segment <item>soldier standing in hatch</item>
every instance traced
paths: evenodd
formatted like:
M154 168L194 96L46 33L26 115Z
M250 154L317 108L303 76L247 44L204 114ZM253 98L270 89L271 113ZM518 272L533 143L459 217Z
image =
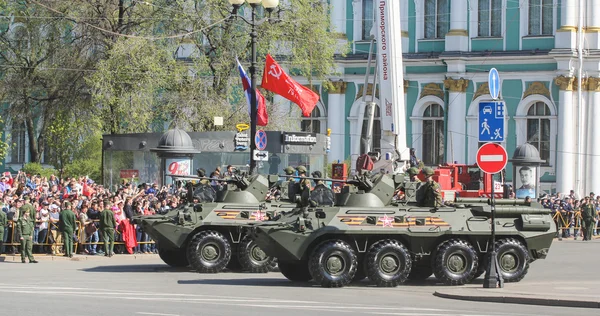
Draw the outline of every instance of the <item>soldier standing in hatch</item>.
M418 177L419 169L415 167L412 167L408 169L407 172L408 173L410 177L410 181L413 182L421 182L419 178Z
M205 169L201 168L199 168L198 167L197 172L198 177L206 177L205 172L206 174ZM201 179L199 182L200 184L205 185L210 184L210 181L207 179Z
M424 186L425 193L423 197L423 201L422 202L423 206L433 207L437 208L443 205L441 194L441 188L439 184L435 181L434 181L432 177L434 173L433 169L427 167L422 170L426 178Z
M64 208L59 215L59 230L62 232L63 236L65 251L65 256L71 258L73 257L73 237L76 225L76 220L75 215L71 209L72 205L70 201L65 201L63 206Z
M282 182L279 186L280 191L279 198L285 200L290 199L289 194L289 187L290 183L294 180L290 177L294 174L295 170L293 167L289 166L284 169L283 170L288 177Z
M29 212L24 212L20 219L17 222L17 231L19 232L21 244L21 255L22 263L26 263L26 257L28 258L30 263L37 263L32 254L32 249L34 226L34 221L30 217Z
M100 230L102 234L104 243L105 256L112 257L114 254L114 242L116 223L114 213L110 209L111 203L109 199L104 199L104 210L100 214Z

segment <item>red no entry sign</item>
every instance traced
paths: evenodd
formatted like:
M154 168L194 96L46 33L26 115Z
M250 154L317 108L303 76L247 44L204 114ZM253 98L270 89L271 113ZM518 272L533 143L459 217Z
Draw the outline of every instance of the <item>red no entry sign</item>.
M500 145L496 143L487 143L480 147L477 153L477 163L479 167L483 172L491 174L497 173L504 169L507 163L508 159L506 150Z

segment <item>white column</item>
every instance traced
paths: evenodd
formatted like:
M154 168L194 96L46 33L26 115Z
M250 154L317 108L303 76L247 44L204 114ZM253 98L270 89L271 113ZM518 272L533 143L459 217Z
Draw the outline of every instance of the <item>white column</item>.
M445 51L468 51L468 33L467 29L468 19L468 4L467 0L451 0L450 25L450 31L446 34L445 47Z
M557 30L555 44L556 48L576 48L577 42L577 20L579 15L578 10L579 0L562 0L561 5L561 28Z
M585 37L584 48L589 49L600 49L600 1L596 0L587 0L586 15L585 25L586 25L584 37Z
M556 174L556 186L557 192L564 193L568 193L570 189L575 189L575 180L577 157L577 132L575 126L575 108L573 100L573 90L575 81L575 77L568 77L560 76L555 78L555 83L560 87L559 94L558 125L557 157Z
M446 89L449 90L449 102L446 107L446 110L448 114L447 127L447 138L445 146L446 148L446 161L451 163L456 162L460 164L467 163L465 156L466 148L465 140L466 128L466 90L469 83L468 79L454 79L450 78L443 81Z
M401 12L400 17L401 15L401 22L402 46L402 52L404 53L408 53L409 51L409 22L408 24L409 16L408 7L409 1L401 1L400 8Z
M330 0L331 8L331 28L332 32L346 34L346 0Z
M584 172L590 176L586 177L589 181L586 188L582 193L586 194L592 191L597 194L600 192L600 169L600 124L597 123L600 122L600 78L592 77L588 78L589 96L588 108L589 118L589 128L587 134L589 138L587 151L585 152L589 158L589 162Z
M338 160L342 162L344 161L345 143L345 120L346 116L345 111L345 100L346 82L334 82L335 89L329 91L328 100L327 125L331 130L331 144L330 151L328 155L328 163L337 162Z

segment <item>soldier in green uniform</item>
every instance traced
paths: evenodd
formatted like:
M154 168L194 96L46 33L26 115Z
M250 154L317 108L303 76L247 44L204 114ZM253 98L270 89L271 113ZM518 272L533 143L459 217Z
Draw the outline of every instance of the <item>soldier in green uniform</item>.
M0 210L0 256L2 253L2 251L4 247L3 244L4 230L8 223L7 217L4 211Z
M198 177L206 177L206 173L204 168L199 168L198 167L197 172ZM202 179L198 182L202 185L209 185L210 183L211 182L207 179Z
M284 181L279 184L280 194L279 198L282 199L286 200L290 198L289 195L289 186L292 181L292 177L287 177ZM291 176L294 174L295 170L293 167L289 166L282 170L285 172L286 176Z
M428 207L432 207L436 208L441 207L443 203L441 195L441 188L439 184L435 181L434 181L432 177L434 173L433 169L427 167L423 168L423 172L426 178L425 184L423 186L424 194L421 195L420 205Z
M301 197L301 200L303 204L308 202L310 197L311 185L310 180L306 178L307 172L307 170L305 166L298 166L296 169L300 178L299 182L300 186L299 193Z
M26 212L30 213L29 214L29 218L35 220L36 216L36 212L35 208L30 202L30 197L27 195L24 196L24 201L23 205L19 208L19 218Z
M59 215L59 231L61 231L63 235L64 244L65 250L65 256L71 258L73 257L73 237L76 226L76 220L75 215L71 209L73 207L69 201L65 201L63 206L64 208Z
M408 173L410 177L410 181L413 182L421 182L419 178L418 177L419 169L415 167L412 167L408 169L407 172Z
M113 248L114 250L114 237L116 225L114 214L110 209L110 200L106 199L104 201L104 210L100 214L100 220L99 222L100 226L100 230L102 234L104 243L105 255L111 257L114 255Z
M29 212L24 212L20 219L17 222L17 230L19 234L21 243L21 255L22 263L26 263L26 257L28 258L30 263L37 263L32 254L32 249L34 226L34 221L30 217Z
M595 208L594 204L590 202L590 197L586 196L582 205L581 204L582 226L584 236L583 241L592 240L593 232L595 224L595 219L594 221L595 213Z

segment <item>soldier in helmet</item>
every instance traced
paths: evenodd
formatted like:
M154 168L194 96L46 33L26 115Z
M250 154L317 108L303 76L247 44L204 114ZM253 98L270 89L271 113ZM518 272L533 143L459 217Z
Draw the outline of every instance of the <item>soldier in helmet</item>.
M291 166L289 166L282 170L284 171L286 176L289 176L282 182L279 185L280 192L279 197L280 199L284 199L286 200L290 198L289 195L289 186L292 181L294 180L290 177L294 175L295 171L295 169Z
M431 207L437 208L443 205L441 194L441 189L440 184L434 181L432 177L434 173L433 169L425 166L422 171L426 178L423 188L424 191L419 202L422 206Z
M309 193L310 195L311 186L310 181L307 177L307 170L305 166L298 166L296 169L300 178L299 182L300 186L299 192L298 192L303 198L303 200L308 201Z
M421 182L419 178L417 177L419 173L419 169L415 167L412 167L408 169L407 172L408 173L410 177L410 181L413 182Z
M204 168L198 168L197 171L197 176L200 177L206 177L206 172ZM198 182L203 185L210 184L210 181L207 179L202 179Z

